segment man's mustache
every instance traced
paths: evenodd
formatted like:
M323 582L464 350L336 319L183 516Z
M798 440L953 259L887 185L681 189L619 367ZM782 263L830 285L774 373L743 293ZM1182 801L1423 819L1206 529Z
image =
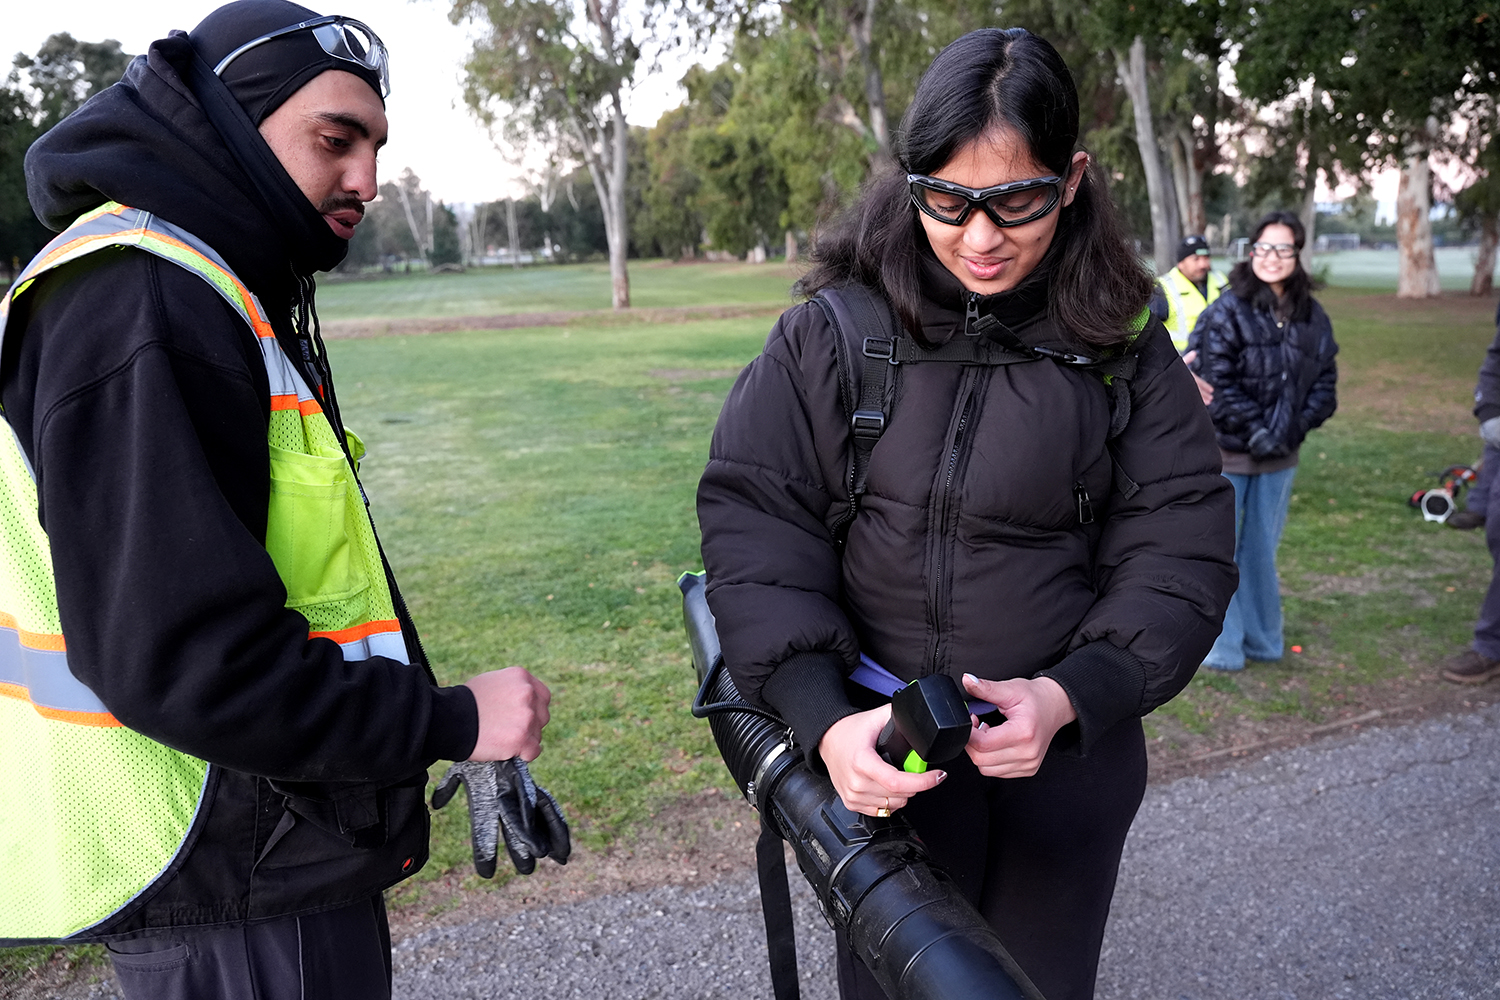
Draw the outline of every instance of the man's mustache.
M365 204L355 196L335 196L326 199L318 205L318 212L325 215L347 210L358 212L362 220L365 210Z

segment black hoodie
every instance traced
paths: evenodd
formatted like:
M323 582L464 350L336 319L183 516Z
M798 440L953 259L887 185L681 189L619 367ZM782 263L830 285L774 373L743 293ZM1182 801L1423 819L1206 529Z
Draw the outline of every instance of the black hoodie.
M468 688L437 688L425 668L380 657L347 662L335 642L307 637L307 621L285 606L285 589L264 546L269 492L269 395L264 367L252 332L201 277L147 253L122 249L98 252L43 276L13 308L0 365L0 403L37 475L41 519L50 540L69 666L123 724L167 745L222 767L218 797L194 837L225 877L194 880L191 857L155 914L122 921L125 928L161 923L217 923L322 906L375 891L420 867L415 842L425 851L424 769L437 759L466 759L477 737L477 709ZM150 211L212 245L261 301L284 348L315 385L318 381L292 323L299 278L327 257L329 229L304 197L302 216L269 218L265 197L224 143L187 85L192 48L179 32L136 60L121 82L98 95L36 143L27 157L28 185L38 216L56 229L108 199ZM275 868L276 855L258 863L288 803L330 842L277 848L301 874L251 903L249 872ZM392 861L365 850L388 837L407 855ZM387 794L391 785L405 788L399 808ZM304 866L326 860L322 877Z

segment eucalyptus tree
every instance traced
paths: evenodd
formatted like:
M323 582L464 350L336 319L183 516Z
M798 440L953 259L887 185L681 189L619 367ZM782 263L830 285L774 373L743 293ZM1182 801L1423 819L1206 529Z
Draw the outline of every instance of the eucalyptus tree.
M708 0L696 7L670 5L667 0L647 0L629 6L620 0L453 0L449 20L470 23L480 31L466 65L465 100L485 124L501 124L513 137L548 136L585 164L602 211L611 272L613 306L629 307L627 186L629 179L629 129L625 117L625 95L638 73L654 67L656 57L683 37L701 38L731 12Z

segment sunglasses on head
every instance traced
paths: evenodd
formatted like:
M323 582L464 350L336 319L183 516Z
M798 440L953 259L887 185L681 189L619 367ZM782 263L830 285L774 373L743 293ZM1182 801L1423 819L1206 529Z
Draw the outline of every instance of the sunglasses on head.
M959 226L967 222L973 210L979 209L998 227L1004 228L1022 225L1045 216L1061 201L1063 178L1051 176L1022 180L983 189L974 189L924 175L908 174L907 178L913 203L923 213L944 224Z
M278 29L255 38L229 53L214 68L214 73L221 77L225 68L241 55L273 39L305 30L309 30L326 53L335 58L352 63L377 74L380 81L382 99L389 96L390 88L387 50L381 40L368 26L357 20L337 15L327 15Z

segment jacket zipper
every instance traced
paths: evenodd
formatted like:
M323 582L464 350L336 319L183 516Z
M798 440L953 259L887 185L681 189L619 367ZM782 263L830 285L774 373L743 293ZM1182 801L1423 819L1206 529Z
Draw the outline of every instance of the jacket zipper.
M1077 515L1080 524L1085 525L1093 523L1094 519L1094 512L1092 502L1084 484L1081 480L1075 483L1073 490L1075 498Z
M960 414L948 450L947 463L942 486L935 506L937 514L930 544L934 546L929 597L932 641L924 673L931 674L941 670L943 650L943 624L946 606L951 590L949 559L948 523L953 511L953 490L965 440L965 433L974 408L979 369L970 368L965 370L963 398Z

